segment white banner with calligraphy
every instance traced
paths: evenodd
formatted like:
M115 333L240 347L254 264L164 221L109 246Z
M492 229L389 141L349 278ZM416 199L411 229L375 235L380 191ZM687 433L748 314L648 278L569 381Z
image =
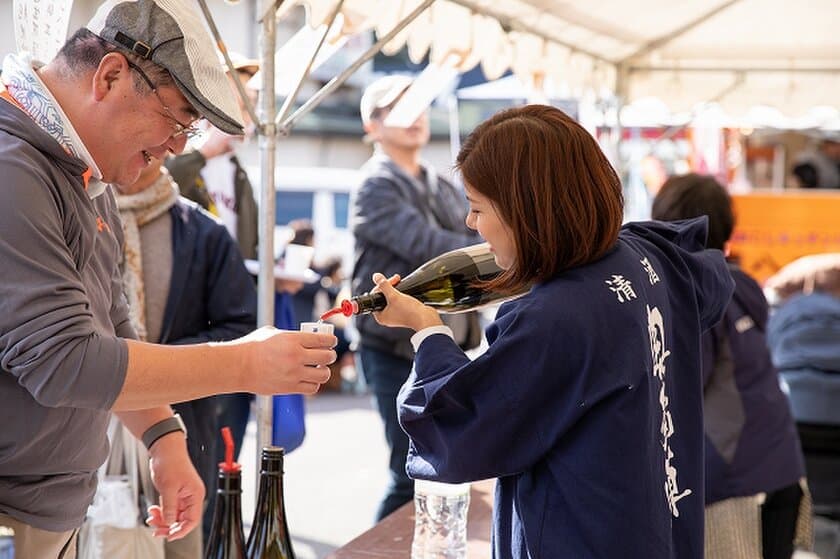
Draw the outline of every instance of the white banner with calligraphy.
M14 28L17 50L29 52L34 59L46 63L52 59L66 40L73 0L13 0Z

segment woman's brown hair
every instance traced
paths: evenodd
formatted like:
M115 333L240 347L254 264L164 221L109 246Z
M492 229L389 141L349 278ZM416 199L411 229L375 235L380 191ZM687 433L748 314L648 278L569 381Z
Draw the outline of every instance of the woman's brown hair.
M543 105L529 105L499 112L476 128L464 143L458 155L456 165L468 185L491 201L500 217L512 231L516 246L516 263L486 287L503 291L517 291L531 283L547 280L561 271L591 262L603 256L616 242L623 215L623 199L620 179L593 137L571 118L558 109Z

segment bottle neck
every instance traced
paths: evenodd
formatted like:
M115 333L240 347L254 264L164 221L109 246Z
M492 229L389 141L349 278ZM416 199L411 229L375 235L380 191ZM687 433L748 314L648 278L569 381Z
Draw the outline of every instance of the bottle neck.
M367 293L354 297L349 301L352 310L352 314L366 314L379 311L385 308L387 304L387 301L384 295L380 292L376 292L374 293Z
M236 496L241 495L242 490L241 483L241 472L237 471L232 472L220 470L217 481L217 486L216 493L222 495L227 495Z
M214 515L205 557L238 559L245 557L244 534L241 513L241 473L220 470L217 485Z

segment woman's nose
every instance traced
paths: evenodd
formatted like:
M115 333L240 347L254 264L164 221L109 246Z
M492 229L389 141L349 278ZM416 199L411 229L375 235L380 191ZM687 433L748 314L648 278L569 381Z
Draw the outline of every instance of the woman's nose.
M475 230L476 228L474 225L474 220L472 212L468 212L468 213L465 219L465 223L468 228Z

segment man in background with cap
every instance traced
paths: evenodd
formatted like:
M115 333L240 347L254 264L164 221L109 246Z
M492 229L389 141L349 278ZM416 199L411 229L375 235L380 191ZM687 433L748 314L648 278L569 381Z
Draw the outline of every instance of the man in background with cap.
M241 136L230 135L215 127L207 130L205 139L199 147L166 160L165 165L180 188L182 195L194 201L221 219L233 238L237 240L243 259L257 259L258 213L252 185L235 152L242 140ZM232 87L236 87L231 80L238 79L249 96L252 105L256 105L257 91L247 85L259 68L258 60L247 58L231 51L229 55L236 74L227 73ZM254 126L241 98L237 96L241 113L245 122L246 139L253 136Z
M4 275L0 287L0 421L5 427L0 434L0 525L14 528L16 555L24 558L75 557L75 537L96 488L97 469L108 454L106 428L112 410L148 448L155 486L161 495L158 506L150 508L150 522L157 534L172 539L184 537L199 521L204 488L188 457L183 426L167 404L217 393L248 391L265 394L288 392L313 393L330 376L326 366L335 359L333 335L263 329L229 343L164 346L135 341L118 267L123 238L114 197L107 183L132 184L151 159L182 151L198 117L231 134L242 134L238 108L202 22L185 2L108 0L86 27L75 34L52 61L39 68L23 56L8 55L3 62L0 96L0 254Z
M411 78L396 75L381 78L366 88L361 100L360 111L367 140L375 143L375 153L363 168L366 177L353 199L353 229L355 240L355 261L352 286L353 295L365 293L374 287L371 277L374 272L382 272L389 277L394 274L406 275L433 257L445 252L480 242L480 238L465 225L467 206L463 193L438 174L430 164L421 160L421 151L430 139L428 110L424 112L407 128L386 126L385 119L412 83ZM411 371L414 354L409 330L379 326L370 314L356 317L356 326L360 334L359 360L365 379L375 398L390 450L390 484L377 512L376 521L380 520L413 498L413 481L406 474L405 465L409 440L398 424L395 397ZM449 323L455 334L455 338L465 349L477 346L482 336L476 314L456 315Z

